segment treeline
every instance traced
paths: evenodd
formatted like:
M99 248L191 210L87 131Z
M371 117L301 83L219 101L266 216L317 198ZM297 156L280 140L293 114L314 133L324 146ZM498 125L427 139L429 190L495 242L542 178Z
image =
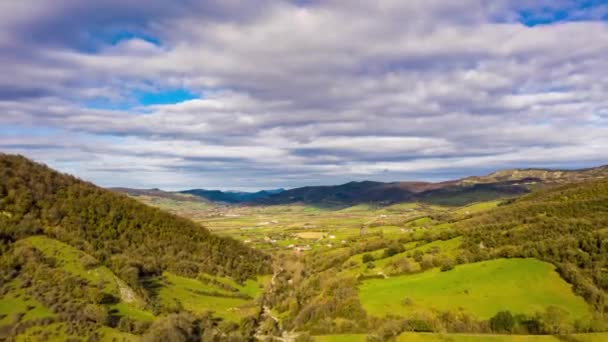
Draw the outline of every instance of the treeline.
M544 310L531 315L519 314L513 314L507 310L498 312L488 320L481 320L460 310L445 311L441 312L432 310L416 313L407 318L389 316L367 324L374 328L367 338L367 342L377 342L394 340L398 336L405 332L434 332L500 334L540 335L558 335L562 336L576 332L581 333L590 332L600 329L601 322L595 320L571 322L568 312L553 306L549 306Z
M595 309L598 314L603 315L608 309L608 180L573 184L553 189L538 191L493 210L457 224L458 228L464 233L463 252L460 258L470 262L502 257L532 257L552 263L557 266L557 270L565 280L572 284L575 292L585 298Z
M30 235L44 234L74 246L92 255L102 263L108 266L131 286L137 288L141 286L140 279L152 275L160 275L164 269L185 276L195 277L201 272L229 276L241 281L259 274L270 272L270 257L235 240L216 236L193 222L145 205L126 196L105 190L71 176L58 173L47 167L33 162L23 157L0 154L0 239L8 243Z

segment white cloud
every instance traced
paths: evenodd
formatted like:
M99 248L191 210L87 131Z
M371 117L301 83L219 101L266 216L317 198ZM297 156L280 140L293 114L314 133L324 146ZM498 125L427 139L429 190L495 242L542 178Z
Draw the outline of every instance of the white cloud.
M364 176L379 179L428 175L459 176L476 170L514 166L582 166L606 161L608 90L608 60L608 25L591 19L601 16L603 8L576 9L570 1L539 2L529 10L567 8L578 21L528 27L517 22L517 10L529 6L526 1L382 1L370 2L333 1L302 4L266 1L253 8L238 1L211 3L201 7L194 3L185 11L166 8L161 1L145 7L135 2L113 1L89 7L73 1L63 1L52 10L41 3L32 14L12 5L3 11L5 20L0 35L0 72L9 76L0 81L0 128L19 131L8 139L0 139L0 149L21 152L106 185L251 187L282 186L337 182ZM175 104L108 110L86 108L89 101L102 98L119 107L121 103L134 104L133 93L166 89L185 88L202 98ZM115 30L138 31L159 38L160 46L136 37L112 45L102 39L100 23ZM35 133L41 128L59 130L59 136ZM54 32L53 38L37 41ZM115 173L126 175L118 182Z

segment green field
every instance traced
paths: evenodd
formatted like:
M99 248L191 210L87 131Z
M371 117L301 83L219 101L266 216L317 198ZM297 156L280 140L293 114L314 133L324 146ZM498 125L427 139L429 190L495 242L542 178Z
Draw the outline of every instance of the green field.
M551 336L516 335L494 335L472 334L444 334L422 333L404 333L399 336L397 340L399 342L478 342L557 342L561 340L557 337Z
M180 306L187 310L195 313L212 312L215 316L238 323L243 317L254 314L258 308L254 300L262 291L260 283L250 280L243 286L242 286L223 278L222 282L230 285L239 291L237 292L232 292L209 284L205 284L198 280L179 276L165 272L160 283L162 286L159 291L158 296L160 300L164 305L171 306ZM250 298L239 298L238 295L246 295Z
M53 312L37 301L26 294L24 290L20 289L18 283L14 282L9 285L10 289L9 293L0 298L0 326L14 323L18 315L24 315L18 319L22 322L32 319L51 317L55 316Z
M425 333L412 333L408 332L400 335L397 339L398 342L556 342L560 341L581 342L603 342L608 341L608 333L575 334L571 335L557 337L553 336L531 335L506 335L474 334L447 334ZM317 342L365 342L367 335L361 334L345 334L343 335L327 335L315 336L314 339Z
M363 306L368 313L375 316L383 316L389 313L406 316L418 308L435 309L444 311L461 309L485 320L501 310L509 310L514 313L533 314L550 306L560 307L568 311L573 319L584 319L590 317L590 309L583 299L574 295L570 287L554 270L554 266L534 259L498 259L479 263L460 265L448 272L441 272L437 269L418 274L394 277L387 279L377 279L365 281L360 287L359 297ZM403 305L402 301L408 298L412 301L412 305Z
M326 335L314 336L314 341L319 342L365 342L367 335L363 334L344 334L340 335Z

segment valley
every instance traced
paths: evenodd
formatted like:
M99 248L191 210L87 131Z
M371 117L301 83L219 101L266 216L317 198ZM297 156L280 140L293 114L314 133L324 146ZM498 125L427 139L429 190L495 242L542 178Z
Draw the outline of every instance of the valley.
M608 338L608 322L605 316L608 260L608 183L604 180L586 179L530 188L527 192L472 199L469 193L448 194L450 205L417 200L398 203L345 203L225 204L187 194L117 189L113 193L54 172L19 157L2 156L4 181L1 188L2 252L1 263L0 334L21 341L78 340L85 336L103 341L174 340L194 334L204 340L329 341L602 341Z

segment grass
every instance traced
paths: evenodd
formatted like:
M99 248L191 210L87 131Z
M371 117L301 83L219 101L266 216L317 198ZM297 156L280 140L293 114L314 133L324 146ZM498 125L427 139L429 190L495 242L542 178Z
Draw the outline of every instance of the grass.
M316 232L312 231L310 232L304 232L296 233L295 235L303 239L318 239L322 238L325 234L326 233L320 232Z
M314 336L314 341L317 342L365 342L367 335L363 334L344 334L340 335L324 335Z
M458 209L454 210L455 213L462 215L467 215L481 212L489 210L495 208L502 202L504 201L501 200L493 200L495 201L491 201L476 203L470 205L464 206Z
M186 310L196 313L201 313L209 311L213 312L215 316L237 323L244 317L256 312L257 307L252 299L237 298L211 295L209 293L219 293L227 296L234 295L234 293L206 284L194 279L179 276L166 272L162 275L164 280L158 294L159 298L164 305L180 305ZM239 293L251 295L259 294L261 290L258 283L251 281L243 286L238 287Z
M608 341L608 333L575 334L559 338L554 336L538 335L502 335L480 334L449 334L427 333L419 333L410 332L401 334L397 339L397 342L556 342L560 341L583 342L601 342ZM314 336L314 341L319 342L365 342L367 335L363 334L344 334L342 335L326 335Z
M43 236L33 236L19 241L20 243L28 244L41 251L45 256L54 258L57 262L57 265L66 271L89 281L95 284L102 284L104 291L114 295L118 298L125 297L124 294L129 293L128 303L124 301L108 306L109 310L116 310L116 314L123 316L128 316L140 320L150 321L154 319L153 313L140 309L144 306L143 300L137 297L132 289L130 289L126 283L115 276L113 272L104 266L99 266L87 267L87 263L95 265L96 261L92 256L60 241Z
M575 296L570 287L555 271L553 265L533 259L498 259L479 263L460 265L448 272L441 272L437 269L413 275L400 276L387 279L376 279L365 281L360 287L359 297L363 306L370 315L382 317L389 313L406 316L418 308L433 309L444 311L461 309L482 319L487 319L502 310L509 310L514 313L533 314L550 306L556 306L567 310L573 319L585 319L590 317L590 308L581 297ZM402 301L407 298L412 299L413 305L403 306Z
M445 334L423 333L404 333L399 336L397 340L399 342L486 342L556 342L560 341L579 342L603 342L608 341L608 333L600 333L574 334L561 337L541 335L495 335L473 334Z
M108 306L110 310L116 310L115 314L119 316L126 316L141 321L152 321L156 318L151 312L140 309L128 304L123 302L119 302L119 303Z
M494 335L472 334L445 334L423 333L405 333L400 335L397 339L398 342L557 342L561 340L553 336L511 335Z
M43 253L47 257L53 258L58 261L58 266L68 272L85 279L95 284L103 284L105 291L119 297L120 293L119 288L114 275L106 266L99 266L88 268L84 264L88 262L94 265L95 259L86 253L75 248L60 241L43 236L33 236L19 241L29 244Z
M16 315L23 314L20 321L23 322L33 319L56 316L53 312L42 304L30 297L21 289L19 287L17 283L14 282L9 285L12 289L9 293L0 298L0 326L12 324Z

